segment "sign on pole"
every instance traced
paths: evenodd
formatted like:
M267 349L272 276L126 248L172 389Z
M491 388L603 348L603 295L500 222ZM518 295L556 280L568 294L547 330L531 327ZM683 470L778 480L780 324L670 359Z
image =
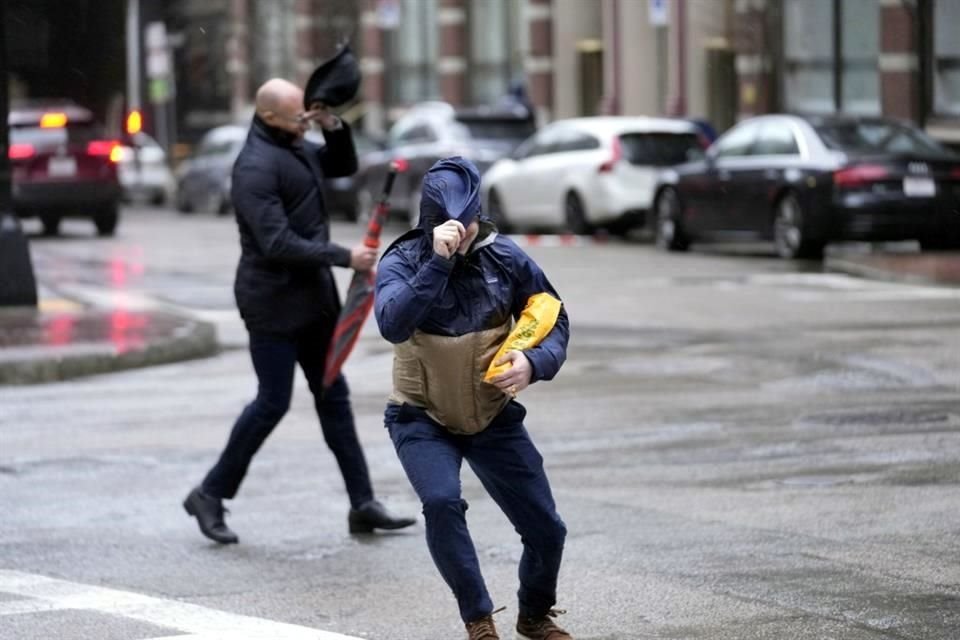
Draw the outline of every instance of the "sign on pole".
M648 0L648 9L649 23L653 26L660 27L669 25L670 19L670 0Z

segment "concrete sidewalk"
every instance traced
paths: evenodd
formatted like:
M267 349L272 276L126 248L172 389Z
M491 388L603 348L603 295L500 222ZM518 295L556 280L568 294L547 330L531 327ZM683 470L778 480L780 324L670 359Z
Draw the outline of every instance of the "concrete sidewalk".
M39 308L0 308L0 384L26 384L59 381L82 376L209 356L219 351L215 328L210 324L164 312L145 312L116 309L96 309L51 295L41 287Z

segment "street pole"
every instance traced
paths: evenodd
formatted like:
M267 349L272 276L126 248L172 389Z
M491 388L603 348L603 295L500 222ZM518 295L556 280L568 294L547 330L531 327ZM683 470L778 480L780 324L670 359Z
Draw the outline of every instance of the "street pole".
M127 0L126 25L126 57L127 79L127 114L132 110L141 108L140 99L140 55L139 0Z
M0 0L0 306L37 306L37 288L28 243L18 219L14 214L12 203L12 171L9 155L9 79L6 36L7 18L7 0Z

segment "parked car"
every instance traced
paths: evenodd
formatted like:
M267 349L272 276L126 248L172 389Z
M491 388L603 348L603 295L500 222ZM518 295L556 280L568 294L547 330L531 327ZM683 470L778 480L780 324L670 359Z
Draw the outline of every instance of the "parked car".
M689 160L691 153L702 153L703 146L698 128L694 123L680 120L642 117L589 117L557 121L545 127L522 144L509 156L494 164L483 178L486 209L502 229L521 228L567 229L575 233L587 233L599 226L621 233L643 224L652 203L662 168Z
M356 221L359 215L367 215L370 211L357 212L357 180L356 175L325 179L324 187L325 203L331 215L340 215L349 221ZM368 157L371 153L382 151L385 147L383 143L354 129L352 135L358 158L358 173L364 171ZM317 129L312 129L306 133L306 139L324 145L323 133Z
M88 218L93 221L100 236L114 235L119 219L119 205L121 190L117 169L120 153L119 142L106 136L104 129L87 109L68 102L14 104L8 116L10 140L8 152L12 167L13 207L19 217L39 217L46 235L57 235L62 219L66 217Z
M202 137L194 152L180 164L176 172L176 208L183 213L203 211L224 215L230 212L232 208L230 195L232 167L247 137L248 128L237 125L223 125L210 130Z
M395 159L402 158L408 162L408 170L398 176L390 198L391 211L403 216L411 225L415 225L419 217L420 187L424 173L440 158L459 155L471 159L482 173L498 159L508 154L535 131L535 125L525 110L493 107L457 108L442 102L427 102L414 106L390 128L386 149L368 154L357 176L356 207L362 222L382 187L390 164Z
M131 201L145 201L158 205L164 204L173 190L174 179L168 164L166 151L150 136L142 131L133 136L132 144L122 146L118 167L119 177L123 190L124 199Z
M772 240L779 255L785 258L818 258L828 242L848 240L875 241L918 239L924 248L960 248L960 158L912 125L889 119L859 117L770 115L745 120L717 140L702 159L681 165L666 173L656 197L656 234L658 246L673 251L685 251L692 242L738 239Z

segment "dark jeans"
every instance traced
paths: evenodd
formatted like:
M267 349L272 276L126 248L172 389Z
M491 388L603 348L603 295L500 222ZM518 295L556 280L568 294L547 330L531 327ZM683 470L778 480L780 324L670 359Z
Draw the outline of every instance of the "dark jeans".
M473 621L491 613L493 606L481 574L475 547L468 530L465 515L468 506L461 496L460 472L462 461L466 460L489 494L505 514L521 537L523 548L519 569L520 588L518 593L520 616L543 616L556 603L556 585L566 533L565 525L557 513L542 461L523 424L526 410L512 401L485 431L469 436L454 435L428 417L423 410L409 406L387 406L385 421L403 467L423 506L428 548L439 571L455 595L463 622Z
M235 496L254 455L287 411L291 401L296 363L300 364L312 392L325 441L337 460L352 507L356 508L373 497L367 466L356 432L347 383L341 374L325 393L322 387L326 350L332 335L332 328L324 324L311 326L290 335L250 333L249 347L258 382L257 396L243 411L235 423L226 446L216 464L208 473L202 484L203 491L213 496L230 499Z

